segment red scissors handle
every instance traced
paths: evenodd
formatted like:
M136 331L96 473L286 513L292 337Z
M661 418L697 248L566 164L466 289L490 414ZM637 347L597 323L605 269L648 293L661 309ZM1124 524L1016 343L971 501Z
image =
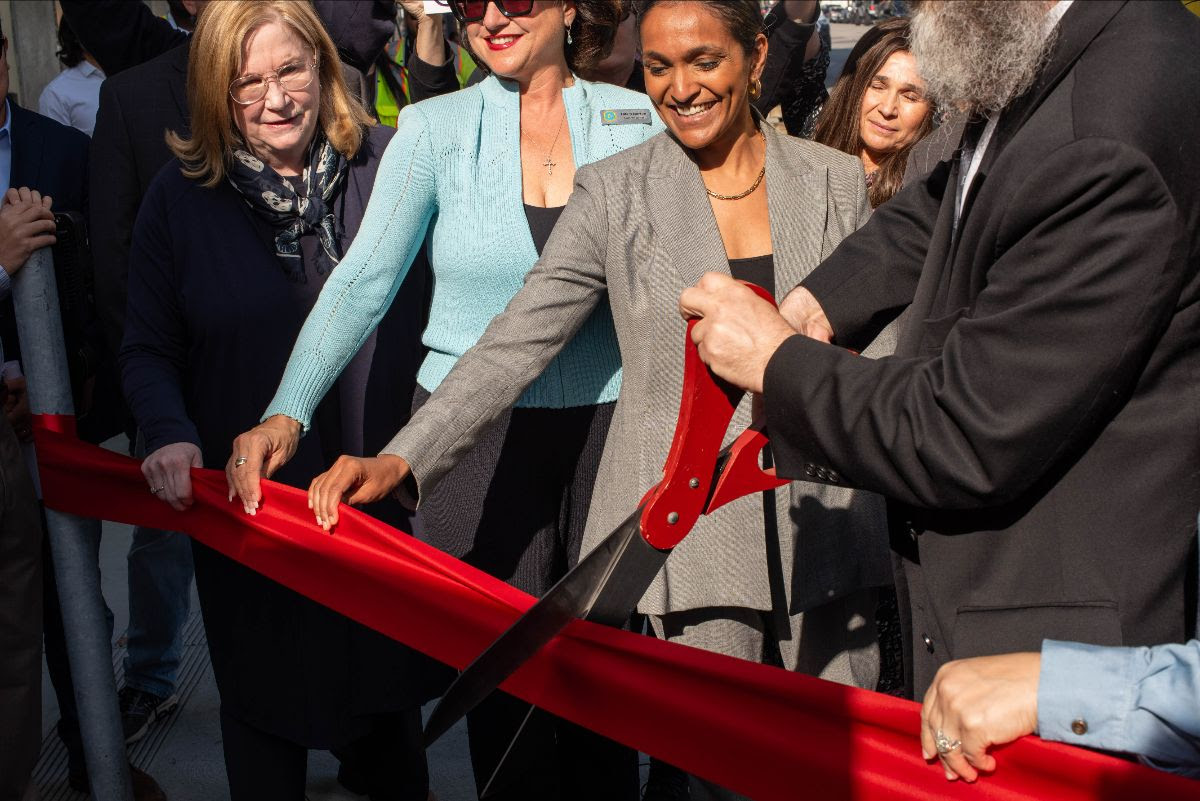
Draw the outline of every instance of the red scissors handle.
M656 548L666 550L675 547L692 529L699 517L739 497L781 486L789 482L776 477L774 470L764 471L759 465L759 455L767 442L766 436L754 428L747 430L731 446L722 464L718 465L722 442L737 407L745 393L713 375L701 359L691 335L697 320L690 320L687 329L682 396L676 430L664 469L664 479L647 495L641 519L641 531L646 541ZM774 298L762 287L747 285L774 305Z

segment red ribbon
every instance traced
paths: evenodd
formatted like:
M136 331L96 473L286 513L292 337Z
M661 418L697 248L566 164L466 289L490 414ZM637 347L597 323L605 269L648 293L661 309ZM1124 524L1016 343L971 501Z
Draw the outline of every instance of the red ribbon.
M824 799L1056 799L1200 798L1200 784L1112 757L1030 737L996 750L999 770L972 785L945 781L940 766L925 763L920 756L918 704L577 620L503 684L504 689L545 709L760 801L790 801L802 796ZM45 505L70 514L180 531L287 586L382 633L458 668L465 666L534 602L532 597L356 510L344 508L334 536L316 527L304 491L267 481L258 515L249 518L229 496L222 471L193 470L194 506L181 514L153 498L135 460L74 440L66 418L42 415L34 424Z

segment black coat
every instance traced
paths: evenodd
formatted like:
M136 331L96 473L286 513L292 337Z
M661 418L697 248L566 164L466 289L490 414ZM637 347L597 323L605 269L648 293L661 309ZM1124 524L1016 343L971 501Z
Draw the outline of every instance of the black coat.
M307 283L291 283L274 254L273 233L226 181L209 190L182 176L174 160L153 180L136 223L130 260L129 299L121 364L126 395L150 452L168 443L186 441L200 445L205 467L224 468L234 437L255 424L275 391L294 342L325 278L306 268ZM407 650L197 544L196 574L217 683L225 707L251 724L311 747L328 747L364 734L367 714L400 709L425 699ZM424 315L426 274L419 271L403 285L381 324L322 403L295 456L274 478L302 488L340 453L376 453L406 421L421 354L419 339ZM374 127L352 166L334 208L343 249L357 233L390 129ZM389 501L367 510L374 515L408 527L399 507ZM315 238L308 234L301 241L306 254L315 249Z
M162 55L102 83L97 119L91 144L90 192L106 200L92 207L89 222L96 286L97 313L107 344L114 353L120 346L126 300L126 287L131 236L138 209L157 173L173 157L164 137L167 130L186 136L190 130L185 86L190 45L186 42Z
M953 210L960 163L947 161L884 205L804 282L825 308L841 345L857 349L906 306L912 305L894 357L870 361L798 336L786 341L768 365L765 396L777 465L788 476L854 484L889 497L892 546L900 559L899 585L910 606L915 690L919 698L940 665L950 659L1039 648L1044 637L1120 646L1186 641L1194 625L1196 521L1200 492L1200 170L1193 141L1200 122L1200 20L1176 3L1086 2L1067 10L1054 51L1033 89L1004 111L954 230Z

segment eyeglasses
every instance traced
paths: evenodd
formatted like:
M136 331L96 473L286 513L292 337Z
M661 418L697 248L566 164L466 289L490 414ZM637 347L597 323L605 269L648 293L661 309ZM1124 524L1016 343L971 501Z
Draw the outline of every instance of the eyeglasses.
M508 18L531 15L533 8L533 0L437 0L439 5L448 6L456 19L461 23L479 22L484 18L488 2L492 2L503 16Z
M272 72L268 72L261 75L252 74L236 79L230 83L229 93L234 102L244 106L260 101L266 95L269 82L274 79L283 91L298 92L308 87L317 73L319 61L315 59L310 62L298 61L287 64Z

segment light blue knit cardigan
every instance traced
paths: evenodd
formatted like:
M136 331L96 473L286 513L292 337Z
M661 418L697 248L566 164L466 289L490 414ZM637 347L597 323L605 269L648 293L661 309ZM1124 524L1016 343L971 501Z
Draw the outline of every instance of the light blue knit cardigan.
M403 108L396 133L384 154L360 230L350 248L328 278L299 335L276 394L264 415L285 414L308 426L315 407L385 313L421 245L427 245L434 281L430 318L422 339L430 350L418 373L419 384L433 392L464 352L476 343L493 317L503 310L538 257L523 208L520 154L519 95L516 84L491 76L476 86ZM563 408L616 400L620 384L620 358L610 310L604 303L520 399L517 406ZM663 127L645 94L577 78L563 93L575 164L582 167L649 139ZM649 113L645 123L604 124L605 110L640 109Z

